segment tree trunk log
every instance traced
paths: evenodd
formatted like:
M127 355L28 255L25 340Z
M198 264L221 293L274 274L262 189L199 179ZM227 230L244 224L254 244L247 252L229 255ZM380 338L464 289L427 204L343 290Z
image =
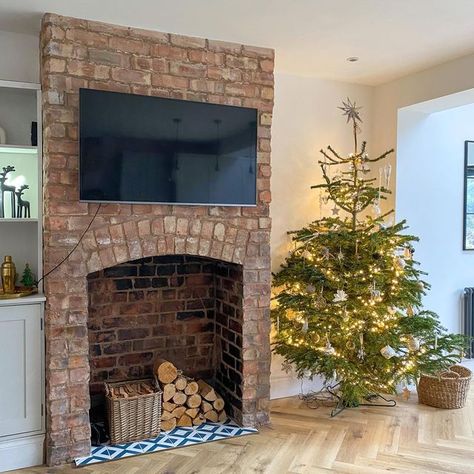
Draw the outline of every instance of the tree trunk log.
M168 402L163 402L162 406L164 411L165 410L171 412L175 409L177 405L171 402L166 401Z
M178 419L177 424L177 426L182 426L189 427L193 426L192 420L191 417L186 414L184 414Z
M199 413L199 408L188 408L185 413L193 419L197 417Z
M214 410L210 410L204 414L204 417L208 420L214 422L218 422L218 413Z
M205 413L213 409L213 407L210 403L203 400L201 404L201 409L203 413Z
M215 410L219 412L223 410L225 406L225 403L223 399L219 397L213 402L213 406Z
M217 395L214 389L202 379L201 379L197 381L199 388L199 392L202 397L206 400L210 402L214 402L217 398Z
M190 395L187 399L187 404L189 408L196 408L200 406L201 404L202 399L200 395L198 394L193 394L195 395Z
M175 419L174 417L167 420L161 420L161 430L164 431L169 431L175 428L176 426L176 417Z
M172 411L174 412L171 412L172 416L173 416L178 419L186 412L186 407L184 406L179 406Z
M184 391L188 384L188 383L187 379L183 376L179 376L174 382L175 385L177 390Z
M189 381L185 389L184 390L185 394L189 396L189 395L193 395L199 392L199 385L194 381Z
M176 393L176 388L173 384L169 383L171 384L166 384L162 387L163 393L163 401L166 402L170 401L174 396Z
M177 391L173 397L173 402L178 405L184 405L186 402L188 397L182 392L178 391Z
M163 359L156 359L154 366L154 372L161 383L166 384L173 382L177 378L178 374L178 369L170 362Z

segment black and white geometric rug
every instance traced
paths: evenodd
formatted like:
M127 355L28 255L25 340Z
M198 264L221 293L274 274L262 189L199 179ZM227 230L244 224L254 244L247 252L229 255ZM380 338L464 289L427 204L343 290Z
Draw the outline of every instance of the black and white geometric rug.
M75 463L77 467L116 460L128 457L134 456L199 444L258 433L258 429L247 427L241 427L231 421L224 423L217 423L207 422L195 427L177 427L170 431L161 433L158 437L135 442L116 445L100 446L92 447L90 455L86 457L76 458Z

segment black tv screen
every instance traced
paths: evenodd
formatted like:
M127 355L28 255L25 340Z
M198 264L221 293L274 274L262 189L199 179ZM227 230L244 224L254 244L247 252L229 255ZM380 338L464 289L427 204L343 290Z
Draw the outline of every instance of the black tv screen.
M248 108L85 89L80 89L80 201L220 205L256 205L256 195L257 109Z

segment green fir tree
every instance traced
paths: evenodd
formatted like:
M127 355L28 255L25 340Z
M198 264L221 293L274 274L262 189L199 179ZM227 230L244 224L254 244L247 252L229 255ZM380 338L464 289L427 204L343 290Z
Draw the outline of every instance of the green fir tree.
M322 376L328 385L336 385L343 406L357 406L362 400L375 394L394 393L399 382L415 382L421 373L433 373L458 362L466 342L462 336L446 333L435 313L422 309L422 297L430 286L420 278L424 274L413 259L413 243L419 239L406 233L405 221L391 224L390 212L381 215L380 204L389 192L390 167L380 165L393 149L373 159L367 155L365 142L358 144L360 109L348 99L341 108L352 127L354 151L347 156L340 155L331 147L321 151L322 158L319 162L324 181L312 188L320 188L320 198L334 204L332 216L322 217L299 230L291 232L294 248L274 278L275 296L272 318L276 328L274 351L295 367L298 376ZM376 164L380 166L378 177L369 178L370 168Z
M34 275L28 263L26 263L20 282L24 287L29 288L34 287L35 285L35 280Z

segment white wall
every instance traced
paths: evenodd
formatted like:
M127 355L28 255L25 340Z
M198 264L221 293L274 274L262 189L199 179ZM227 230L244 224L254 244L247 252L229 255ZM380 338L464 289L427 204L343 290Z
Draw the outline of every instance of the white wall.
M469 55L402 78L379 86L374 88L372 141L372 150L376 153L380 153L386 150L397 146L397 113L400 108L414 104L460 92L474 87L474 55ZM392 167L394 171L394 176L396 180L396 154L391 157ZM394 207L394 196L386 202L386 209Z
M39 83L39 39L37 35L28 35L8 32L0 30L0 80L4 80Z
M287 254L290 240L286 231L298 229L319 217L319 209L318 191L309 189L313 185L320 183L322 174L318 162L321 157L319 150L330 145L342 153L351 153L353 148L352 130L338 108L348 96L363 108L360 113L363 119L361 139L365 139L370 143L371 138L373 91L371 87L314 78L309 78L277 73L275 77L275 103L272 128L272 195L271 212L273 221L272 232L272 269L276 271Z
M276 272L290 249L290 239L286 231L297 229L320 217L320 209L317 190L310 190L311 185L321 182L321 171L318 164L320 156L319 150L330 144L342 153L351 153L353 144L351 129L338 107L343 99L349 97L363 107L361 113L364 120L362 138L370 141L372 99L373 95L371 87L326 80L277 73L275 77L275 104L272 128L272 201L271 205L272 227L272 269ZM276 398L298 394L301 389L301 383L294 377L281 370L281 357L273 356L271 386L271 397ZM320 379L313 382L303 381L303 390L316 389L321 386Z
M5 130L7 139L6 143L12 145L31 145L31 122L37 121L36 100L36 90L5 88L0 87L0 126Z
M398 219L406 218L410 226L408 232L419 236L420 241L416 246L415 259L421 262L421 269L429 273L426 280L433 286L424 299L425 307L438 313L443 324L450 331L461 332L461 299L462 289L467 286L474 286L474 252L462 251L463 227L464 146L464 140L474 140L474 104L435 113L426 114L413 107L402 109L399 114L398 125L398 150L397 165L398 169L396 210Z

